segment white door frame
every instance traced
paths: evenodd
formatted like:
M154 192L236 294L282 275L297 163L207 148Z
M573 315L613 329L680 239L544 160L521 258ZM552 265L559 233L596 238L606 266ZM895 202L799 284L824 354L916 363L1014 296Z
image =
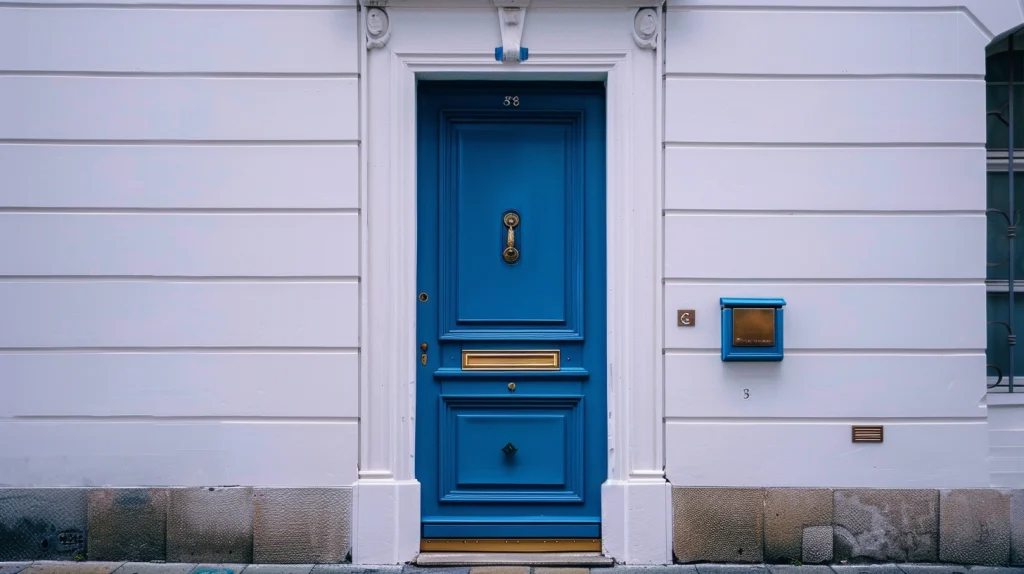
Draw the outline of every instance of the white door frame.
M519 79L606 79L607 92L607 236L608 478L602 488L602 528L604 553L623 563L671 563L670 488L664 476L661 298L662 243L661 142L661 52L622 42L620 36L599 52L545 49L535 39L527 61L515 65L495 62L493 48L471 52L433 51L428 47L383 47L363 56L362 94L363 140L361 354L360 409L360 468L355 490L353 560L357 564L403 563L418 555L420 526L419 485L414 476L416 391L416 218L416 78ZM637 2L622 1L622 6L606 8L623 27L616 32L629 39ZM527 18L543 18L529 12Z

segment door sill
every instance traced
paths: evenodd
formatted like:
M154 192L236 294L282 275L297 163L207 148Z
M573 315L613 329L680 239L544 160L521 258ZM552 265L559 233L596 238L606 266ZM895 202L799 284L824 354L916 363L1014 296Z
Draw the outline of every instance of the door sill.
M421 542L421 552L441 552L506 553L595 552L601 552L601 538L560 538L556 539L530 538L479 538L473 539L451 538L423 538Z
M489 565L500 566L544 566L609 567L613 566L613 559L596 552L469 552L421 552L414 562L418 566L448 567Z

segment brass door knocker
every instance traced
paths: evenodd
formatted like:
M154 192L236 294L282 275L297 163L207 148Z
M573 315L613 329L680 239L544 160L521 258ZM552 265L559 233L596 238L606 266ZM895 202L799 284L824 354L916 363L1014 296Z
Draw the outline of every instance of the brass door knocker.
M503 251L502 256L505 262L509 264L517 262L519 258L519 251L515 246L515 234L514 229L519 225L520 221L519 215L513 212L506 212L503 216L503 223L507 228L507 246Z

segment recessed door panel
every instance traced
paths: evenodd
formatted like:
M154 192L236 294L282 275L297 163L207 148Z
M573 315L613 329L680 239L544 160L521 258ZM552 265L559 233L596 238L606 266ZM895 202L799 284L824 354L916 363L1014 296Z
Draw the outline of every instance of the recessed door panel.
M566 204L572 185L567 180L571 175L572 122L540 123L535 121L503 122L481 120L473 123L459 122L450 126L455 135L450 152L458 158L453 187L457 194L454 208L458 213L452 256L457 282L457 326L465 328L469 324L518 325L565 325L566 275L572 265L579 266L566 251ZM511 264L502 257L510 238L518 257ZM507 213L515 213L520 220L511 230L502 218ZM517 165L530 167L518 170Z
M421 484L422 536L460 538L488 537L595 538L600 535L600 488L607 470L606 436L605 149L603 85L584 83L525 83L420 82L418 97L418 256L417 349L416 475Z

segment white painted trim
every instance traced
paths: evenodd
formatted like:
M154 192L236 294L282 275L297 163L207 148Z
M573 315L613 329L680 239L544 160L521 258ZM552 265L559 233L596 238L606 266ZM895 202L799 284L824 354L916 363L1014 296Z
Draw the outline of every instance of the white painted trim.
M628 517L614 512L604 514L612 521L605 530L605 553L622 562L664 564L672 561L664 469L663 388L661 356L661 234L662 176L660 172L662 67L660 50L612 48L601 52L547 52L531 50L529 61L511 66L496 62L492 53L392 51L391 42L386 75L373 66L365 77L375 102L388 113L371 112L367 134L378 141L363 141L369 160L363 269L365 304L361 422L360 480L356 490L393 484L414 485L415 426L416 242L416 77L457 77L487 79L605 78L607 87L608 395L609 415L608 481L602 491L602 501L628 511ZM360 502L356 508L353 561L364 565L385 558L392 564L413 559L419 543L408 540L409 532L420 532L418 498L415 513ZM362 545L380 544L389 550L376 552Z

